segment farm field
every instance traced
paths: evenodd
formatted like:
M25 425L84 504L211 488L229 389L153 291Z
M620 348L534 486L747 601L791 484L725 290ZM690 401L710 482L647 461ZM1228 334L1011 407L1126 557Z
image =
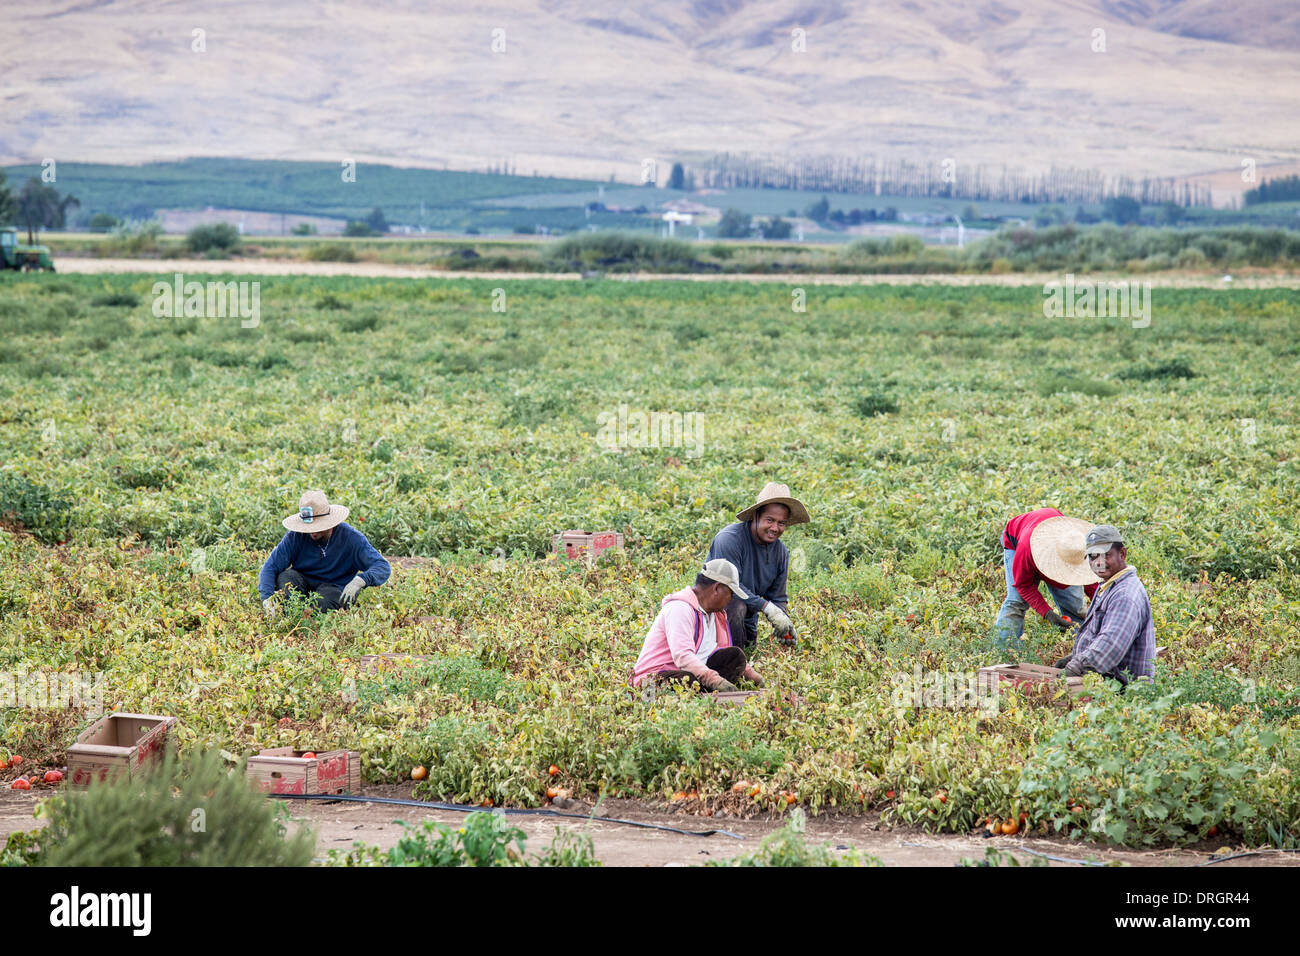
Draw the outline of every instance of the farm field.
M1102 202L1037 202L769 188L670 189L582 179L399 167L361 162L352 181L344 181L340 163L198 158L127 166L62 161L57 168L59 189L79 200L68 222L84 228L96 213L135 223L159 217L174 232L211 219L247 225L247 232L272 235L293 243L287 234L297 223L309 221L321 234L338 234L348 219L362 219L378 207L397 228L425 229L481 243L484 235L510 237L522 230L572 234L590 229L659 233L663 209L683 202L702 215L682 233L693 238L699 225L710 240L717 236L717 218L725 209L736 209L756 218L783 216L805 231L807 242L841 246L865 235L924 234L930 242L956 243L953 226L923 226L916 220L962 215L971 241L1004 218L1030 223L1043 214L1060 221L1082 212L1094 221L1105 212ZM1183 226L1214 227L1244 226L1295 229L1300 202L1278 201L1238 208L1183 207L1178 217ZM809 219L807 209L825 197L829 211L872 210L885 217L891 208L902 218L851 227ZM13 189L48 172L42 165L17 165L0 168ZM1143 222L1163 221L1159 205L1142 206ZM395 256L406 252L395 235L385 248ZM93 249L84 239L74 248ZM667 166L659 174L666 182Z
M1186 845L1214 832L1248 846L1300 847L1300 420L1300 293L1290 289L1157 289L1148 328L1118 319L1045 319L1039 287L807 285L805 312L791 311L791 288L775 284L260 276L261 320L155 317L151 285L174 271L163 263L158 274L2 276L0 290L0 670L103 671L106 706L178 716L182 749L218 748L232 755L290 743L361 751L368 783L394 783L427 766L419 797L535 808L556 783L590 803L601 793L718 814L883 813L882 822L964 834L988 816L1025 818L1028 831L1134 848ZM1045 505L1122 528L1152 600L1159 644L1168 647L1154 686L1118 694L1090 679L1088 703L1043 702L1007 691L994 715L901 695L917 673L965 679L994 658L989 634L1005 588L997 537L1008 516ZM795 555L790 606L801 640L780 650L761 627L756 665L776 691L736 708L681 694L643 701L625 683L661 596L690 582L713 536L769 479L788 483L813 515L783 538ZM394 563L393 578L349 612L265 621L255 595L256 572L304 488L321 487ZM0 710L0 750L53 768L83 722L73 711ZM689 423L675 446L603 448L601 427L625 411L678 413ZM548 558L552 533L577 528L623 530L629 549L588 568ZM1025 633L1029 658L1051 662L1068 648L1052 628L1032 618Z

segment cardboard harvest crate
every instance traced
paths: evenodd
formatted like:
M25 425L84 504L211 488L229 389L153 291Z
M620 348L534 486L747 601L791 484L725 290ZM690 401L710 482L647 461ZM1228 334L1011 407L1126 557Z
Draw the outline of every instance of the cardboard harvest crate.
M1050 691L1059 683L1062 670L1050 666L1028 663L994 665L982 668L978 672L978 686L982 692L990 692L1001 682L1006 682L1023 689ZM1082 677L1068 677L1064 682L1072 697L1082 694Z
M624 536L621 532L611 531L589 533L579 530L569 530L556 535L553 540L555 551L558 557L593 562L605 551L611 549L623 550L624 546Z
M115 712L101 718L80 734L67 751L69 786L86 787L93 780L107 781L123 775L131 776L161 761L165 749L174 745L177 718L168 716Z
M248 777L258 789L264 792L276 794L359 793L360 789L361 764L359 752L345 750L321 751L311 758L304 758L302 754L312 752L284 747L260 750L257 756L249 758L247 766Z

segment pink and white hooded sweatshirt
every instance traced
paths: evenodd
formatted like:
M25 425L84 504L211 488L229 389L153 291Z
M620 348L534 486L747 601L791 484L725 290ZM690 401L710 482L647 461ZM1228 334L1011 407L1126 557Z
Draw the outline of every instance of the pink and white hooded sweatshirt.
M700 607L692 587L687 587L663 598L660 610L650 628L635 666L631 682L635 686L648 676L663 671L678 669L688 671L710 687L717 675L698 654L703 637L703 629L707 615ZM712 615L716 631L717 648L730 647L732 643L726 613L716 613Z

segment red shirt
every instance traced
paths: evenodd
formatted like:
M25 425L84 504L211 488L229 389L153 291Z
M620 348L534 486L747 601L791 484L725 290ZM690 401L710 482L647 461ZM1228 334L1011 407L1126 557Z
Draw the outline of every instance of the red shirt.
M1015 552L1012 561L1012 578L1017 592L1040 616L1047 617L1049 606L1039 590L1039 582L1046 582L1049 586L1062 590L1069 586L1045 578L1034 563L1030 547L1030 537L1034 528L1044 520L1061 515L1061 511L1051 508L1043 508L1011 518L1005 528L1001 539L1003 548L1013 548ZM1091 584L1084 587L1085 594L1091 599L1098 585Z

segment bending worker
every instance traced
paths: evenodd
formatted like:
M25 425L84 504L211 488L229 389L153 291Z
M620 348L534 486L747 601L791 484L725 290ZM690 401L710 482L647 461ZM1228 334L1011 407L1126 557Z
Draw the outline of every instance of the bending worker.
M1085 617L1084 595L1093 596L1098 579L1085 558L1085 539L1094 526L1090 521L1064 516L1055 508L1044 508L1010 518L1002 535L1007 594L995 624L995 639L999 650L1006 650L1010 643L1018 654L1022 649L1022 639L1026 609L1031 608L1055 626L1067 631L1079 625ZM1053 612L1039 590L1039 583L1046 585L1060 613Z

